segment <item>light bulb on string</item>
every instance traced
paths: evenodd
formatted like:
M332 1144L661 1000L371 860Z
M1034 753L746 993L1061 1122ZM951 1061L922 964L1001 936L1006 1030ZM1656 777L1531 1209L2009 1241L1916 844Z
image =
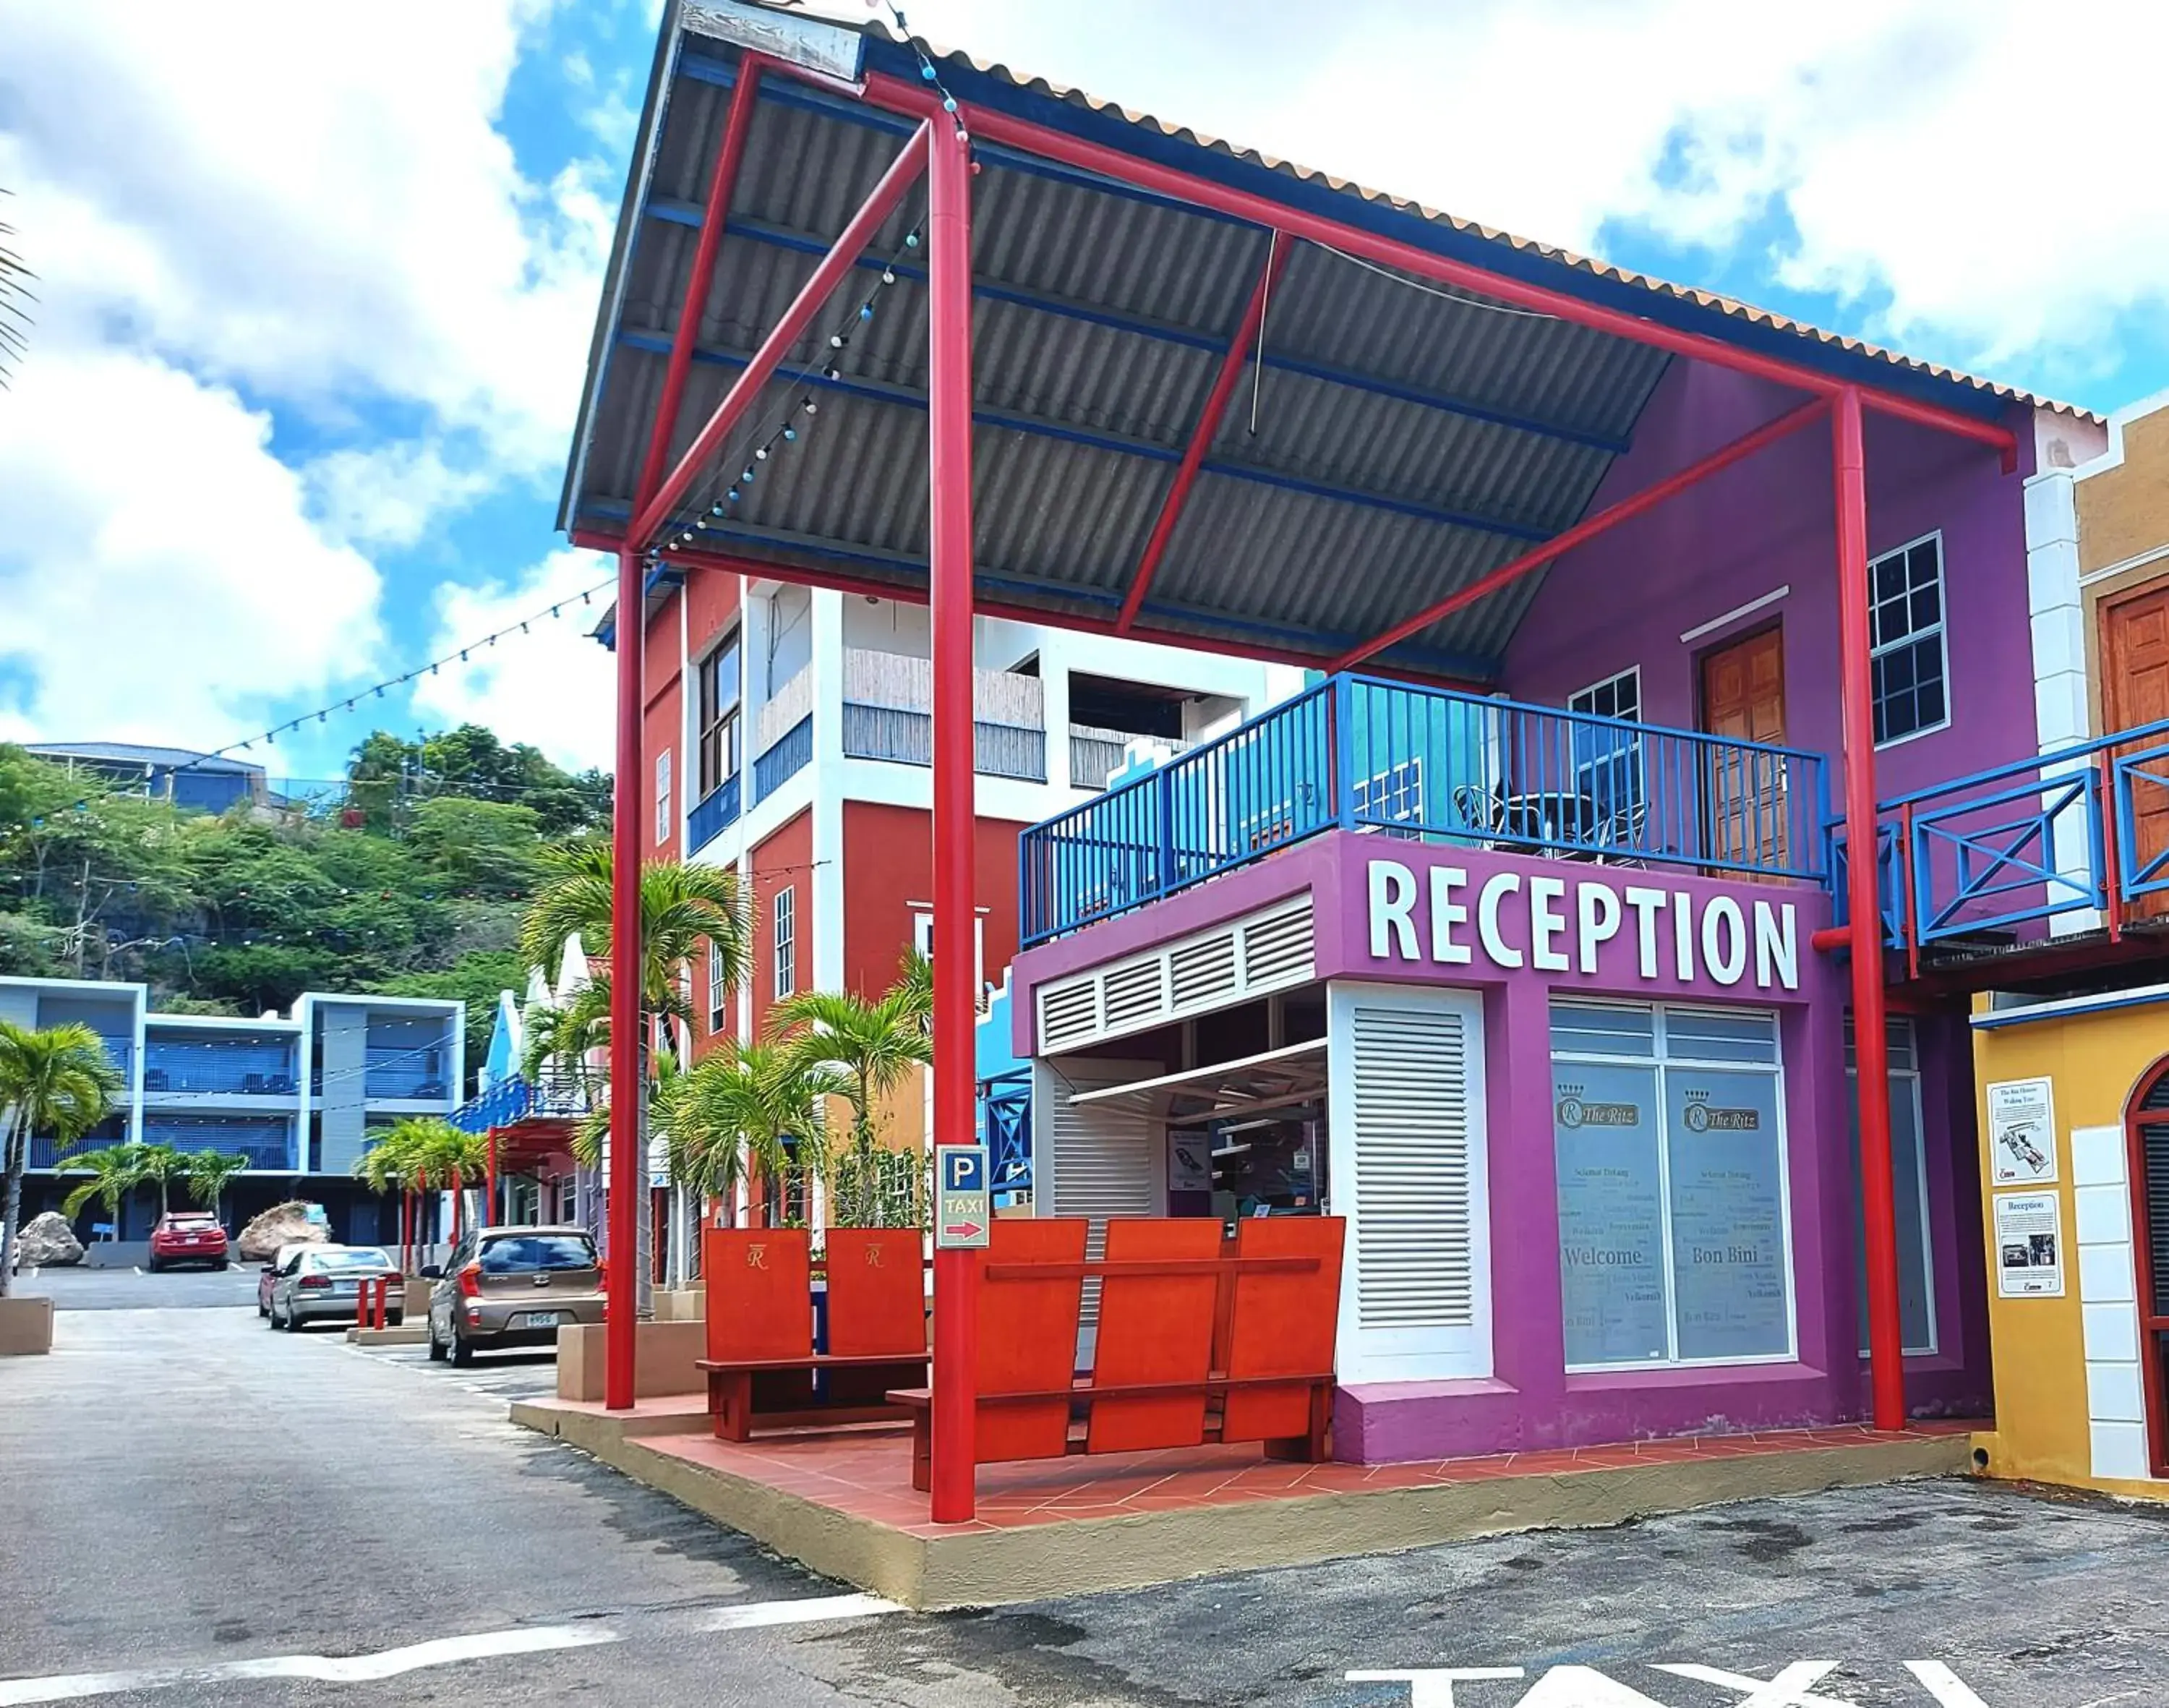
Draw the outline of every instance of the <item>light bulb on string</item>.
M769 446L764 446L755 451L755 458L757 462L767 460L770 455Z

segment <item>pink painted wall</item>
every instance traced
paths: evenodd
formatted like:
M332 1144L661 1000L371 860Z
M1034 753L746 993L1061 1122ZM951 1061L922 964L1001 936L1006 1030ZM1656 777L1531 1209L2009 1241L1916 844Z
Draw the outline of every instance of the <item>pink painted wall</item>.
M1830 431L1814 424L1569 554L1551 570L1508 646L1501 686L1516 699L1557 705L1587 685L1639 665L1644 721L1687 729L1697 726L1697 656L1776 622L1783 625L1789 744L1832 755L1831 798L1841 798L1837 599ZM1945 730L1891 745L1877 755L1878 795L1884 798L2028 755L2037 749L2021 491L2033 445L2020 418L2021 467L2005 476L1995 451L1870 413L1865 425L1871 555L1940 529L1943 535L1952 723ZM1659 480L1795 406L1799 394L1744 376L1676 360L1638 422L1632 450L1614 462L1590 509L1592 513ZM1681 634L1783 584L1790 595L1687 644Z

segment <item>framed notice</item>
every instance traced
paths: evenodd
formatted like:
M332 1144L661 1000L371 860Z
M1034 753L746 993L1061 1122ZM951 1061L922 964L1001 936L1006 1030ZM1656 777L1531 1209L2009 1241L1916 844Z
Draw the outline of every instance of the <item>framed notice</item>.
M2044 1184L2057 1180L2056 1149L2052 1081L2045 1077L1990 1083L1985 1087L1993 1183L1997 1188Z
M2061 1298L2065 1293L2059 1197L2054 1192L1996 1193L1994 1199L1994 1239L1999 1295L2005 1298Z

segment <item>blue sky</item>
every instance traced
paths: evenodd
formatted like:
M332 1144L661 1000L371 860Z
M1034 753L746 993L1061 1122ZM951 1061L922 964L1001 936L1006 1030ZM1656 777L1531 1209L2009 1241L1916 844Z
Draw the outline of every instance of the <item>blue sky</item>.
M654 34L654 0L479 0L333 10L230 0L206 13L138 0L95 8L0 0L0 185L43 296L31 355L0 402L0 737L142 739L213 747L335 701L605 579L609 566L553 536L554 505L599 281ZM918 0L911 23L937 40L1475 218L2103 410L2169 387L2169 179L2116 164L2150 157L2164 10L2135 3L2087 8L2055 32L2001 0L1828 0L1806 32L1796 11L1740 6L1719 37L1692 0L1343 0L1330 9L1273 0ZM477 718L574 763L608 755L607 657L566 619L253 754L280 776L328 776L366 732Z

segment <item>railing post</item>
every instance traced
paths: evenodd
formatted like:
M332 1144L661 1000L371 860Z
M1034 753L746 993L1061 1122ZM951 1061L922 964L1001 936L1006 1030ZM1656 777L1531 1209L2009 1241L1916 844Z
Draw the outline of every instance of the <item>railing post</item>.
M2113 947L2122 941L2122 864L2118 841L2118 828L2124 818L2118 796L2117 771L2112 755L2106 750L2096 755L2094 774L2099 785L2096 815L2099 828L2104 916L2108 941ZM2054 836L2052 829L2047 840L2053 851Z
M1178 863L1175 843L1175 800L1173 771L1175 761L1171 760L1155 767L1153 775L1157 838L1157 888L1159 895L1170 894L1177 883Z
M1328 702L1329 732L1327 781L1333 808L1328 817L1345 830L1354 829L1353 761L1354 748L1353 680L1345 673L1332 677Z

